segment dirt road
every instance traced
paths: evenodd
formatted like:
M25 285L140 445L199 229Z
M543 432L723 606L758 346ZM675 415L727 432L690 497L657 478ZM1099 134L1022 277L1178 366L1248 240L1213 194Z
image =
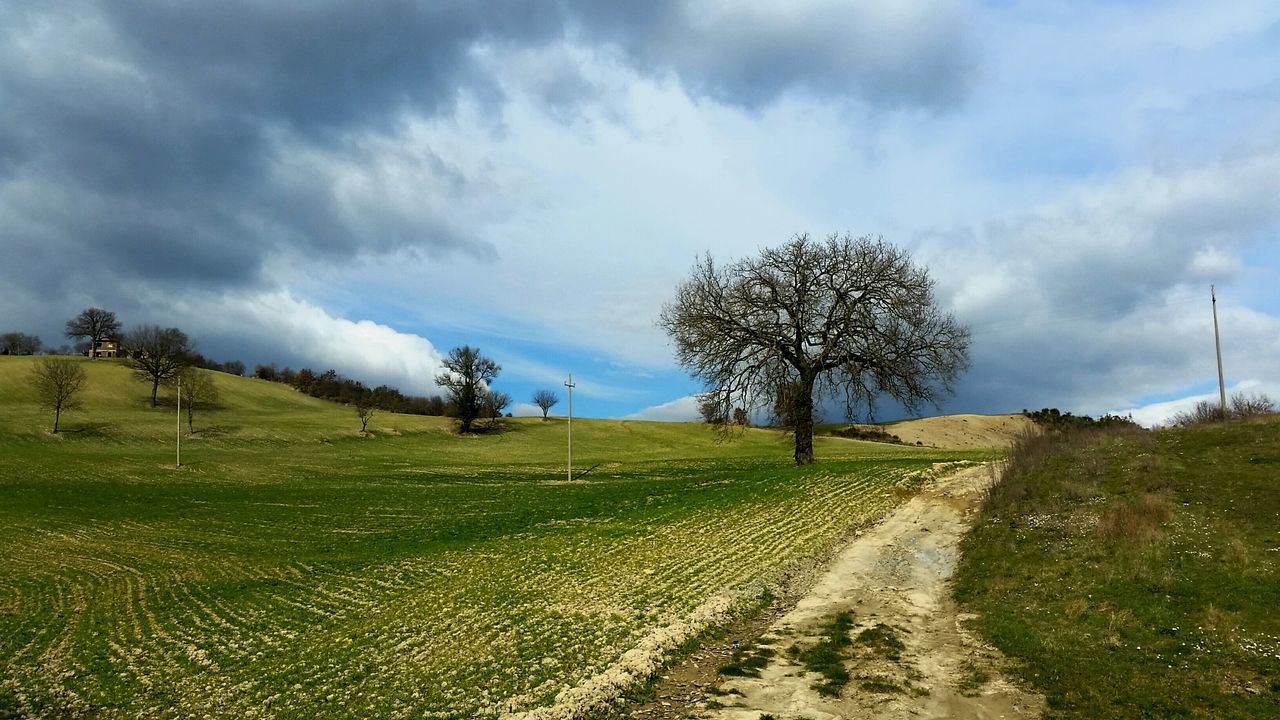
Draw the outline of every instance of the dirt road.
M1019 690L1001 676L999 655L972 636L964 627L964 617L951 598L949 580L958 559L957 543L970 522L982 485L989 481L986 467L969 469L936 482L842 551L824 577L792 610L773 622L758 642L777 650L759 676L727 679L709 691L714 701L697 716L725 720L759 720L770 715L779 720L853 718L1038 718L1043 699ZM822 696L816 689L823 677L805 670L787 649L812 647L833 615L852 612L854 644L840 651L851 679L836 696Z

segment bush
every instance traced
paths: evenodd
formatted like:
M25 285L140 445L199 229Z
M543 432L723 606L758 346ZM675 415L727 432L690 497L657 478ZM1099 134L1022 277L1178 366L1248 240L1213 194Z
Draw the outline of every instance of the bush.
M1225 415L1219 404L1208 401L1200 401L1190 410L1178 412L1165 423L1174 427L1189 427L1228 420L1240 420L1273 414L1277 411L1274 403L1265 393L1247 394L1238 391L1230 397Z

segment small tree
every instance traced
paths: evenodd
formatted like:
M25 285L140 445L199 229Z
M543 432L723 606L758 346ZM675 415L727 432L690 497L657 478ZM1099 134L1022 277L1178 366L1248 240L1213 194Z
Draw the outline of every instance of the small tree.
M367 425L375 413L376 408L372 400L368 398L357 400L354 405L357 416L361 424L361 434L367 433Z
M78 395L83 388L87 380L86 372L80 364L71 359L48 357L38 361L32 370L32 383L42 406L54 412L53 433L59 433L60 415L65 411L76 409L81 406Z
M184 367L175 372L172 382L176 384L183 408L186 412L190 433L194 433L193 424L194 411L198 408L206 409L216 404L219 398L219 393L210 372L193 367Z
M95 307L91 307L84 310L66 324L66 336L72 340L79 339L85 341L88 346L88 354L91 359L96 359L98 347L106 340L116 335L120 332L121 325L114 312Z
M482 355L478 349L465 345L457 348L453 348L443 362L445 371L436 375L435 383L446 391L459 423L459 432L470 433L475 420L479 417L484 407L487 384L497 377L501 369L494 361Z
M815 394L841 400L850 419L859 407L873 413L878 397L886 395L910 410L945 397L968 362L969 330L937 306L928 271L913 264L906 253L881 239L833 235L820 242L800 234L781 247L762 250L759 256L720 266L708 254L694 266L691 276L678 287L675 298L663 308L660 323L675 341L678 362L705 384L704 397L719 406L713 417L728 418L735 407L769 407L781 390L790 395L782 404L795 436L794 462L812 464Z
M510 404L512 400L510 394L491 389L485 395L484 408L491 421L495 422L501 418L505 410Z
M160 384L172 378L182 369L190 364L191 346L187 335L177 328L164 328L154 325L144 325L133 329L125 336L124 344L130 355L129 363L139 377L152 383L151 406L157 406L157 392Z
M553 407L560 401L557 393L551 390L542 389L535 392L532 397L533 403L540 408L543 414L543 421L547 420L549 411Z

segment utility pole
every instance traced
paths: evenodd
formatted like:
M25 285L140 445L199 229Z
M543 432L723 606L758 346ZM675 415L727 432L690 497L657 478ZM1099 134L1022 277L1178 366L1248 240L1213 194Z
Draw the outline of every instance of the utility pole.
M1227 403L1224 380L1218 322L1216 311L1216 292L1214 286L1211 284L1211 297L1213 310L1213 314L1218 375L1220 395L1220 412L1222 417L1225 418L1227 413Z
M177 439L176 449L176 467L181 467L181 456L180 452L181 440L181 380L179 376L177 380L177 431L176 435Z
M572 375L570 373L568 381L563 384L568 388L568 467L567 481L573 481L572 468L572 390L575 386L572 379Z

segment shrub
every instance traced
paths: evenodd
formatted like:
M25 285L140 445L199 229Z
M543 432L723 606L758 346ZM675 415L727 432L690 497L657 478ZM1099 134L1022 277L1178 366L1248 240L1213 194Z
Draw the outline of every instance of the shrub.
M1230 398L1225 415L1219 404L1203 400L1198 402L1190 410L1178 412L1166 421L1166 424L1175 427L1190 427L1232 419L1239 420L1273 414L1276 410L1275 403L1266 395L1261 393L1251 394L1236 392Z

